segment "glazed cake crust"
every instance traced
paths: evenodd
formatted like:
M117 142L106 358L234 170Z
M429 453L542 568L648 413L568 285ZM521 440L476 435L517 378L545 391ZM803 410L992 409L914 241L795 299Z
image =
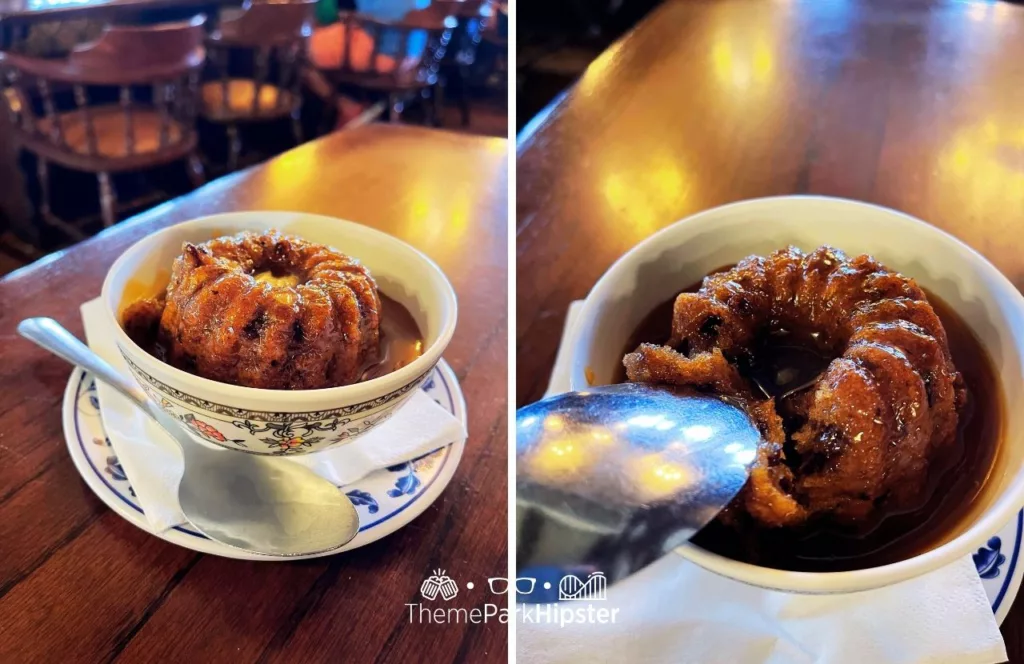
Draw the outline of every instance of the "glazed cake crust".
M174 261L158 332L158 343L164 348L167 363L205 378L243 386L270 389L317 389L357 383L366 367L378 361L380 352L380 299L376 284L365 266L336 250L272 231L221 237L202 244L185 243L181 255Z
M869 256L850 257L828 246L806 254L792 247L764 257L750 256L729 270L706 277L698 293L680 293L674 304L671 338L666 346L644 344L624 358L628 380L689 386L742 400L764 436L748 482L724 515L727 520L743 512L765 527L796 526L822 516L842 525L863 522L882 510L902 509L920 503L927 480L929 460L956 440L958 411L967 399L962 379L953 364L944 329L923 291L913 280L888 269ZM739 370L766 330L794 330L833 358L812 386L777 399L766 399Z

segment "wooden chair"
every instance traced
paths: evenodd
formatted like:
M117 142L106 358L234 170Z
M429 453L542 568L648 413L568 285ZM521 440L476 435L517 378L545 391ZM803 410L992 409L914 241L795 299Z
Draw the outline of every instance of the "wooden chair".
M300 118L302 99L300 89L306 39L310 34L316 0L292 0L285 2L269 2L247 3L239 17L223 22L207 41L212 78L203 83L201 90L201 116L210 122L225 125L229 141L228 168L235 171L242 149L238 128L239 124L262 122L290 118L295 141L300 144L303 139Z
M108 227L116 221L116 200L110 174L144 169L179 160L186 160L194 186L202 184L204 178L201 163L196 156L195 103L199 75L205 56L203 45L205 17L199 16L186 22L143 27L108 27L97 41L77 47L66 58L51 60L0 52L4 102L18 145L37 156L41 200L39 212L43 220L78 238L82 233L57 217L51 212L48 164L52 162L73 169L97 174L103 223ZM58 93L61 89L74 94L68 109L60 111Z
M487 50L491 56L490 64L484 75L485 85L502 92L506 92L508 84L508 63L507 59L508 47L508 20L507 5L503 6L499 5L496 9L494 19L496 20L489 21L481 36L483 42L488 45Z
M322 71L337 86L369 96L385 97L388 102L388 121L397 121L406 103L419 96L431 97L437 83L440 64L457 23L456 19L428 10L409 12L401 21L390 22L351 12L339 12L339 19L343 26L338 65ZM427 106L430 113L437 112L435 106Z
M462 125L467 127L470 123L469 86L471 78L471 70L476 61L477 51L483 34L489 25L494 12L489 0L432 0L429 9L446 16L451 16L456 19L457 25L453 33L451 46L447 49L441 64L442 85L446 96L454 96L460 111Z

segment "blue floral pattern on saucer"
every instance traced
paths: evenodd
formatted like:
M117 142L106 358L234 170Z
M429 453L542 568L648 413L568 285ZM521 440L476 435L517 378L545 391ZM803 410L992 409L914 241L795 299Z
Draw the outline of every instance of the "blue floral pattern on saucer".
M1000 537L994 536L988 540L987 544L972 555L973 561L981 579L993 579L998 577L1000 573L1000 568L1006 561L1006 556L1000 552L1002 544Z
M379 512L379 505L369 492L356 489L351 490L346 493L353 505L357 507L366 507L368 513L373 514Z
M343 489L360 514L360 533L374 529L405 510L422 497L453 459L456 464L460 454L453 454L451 444L405 463L375 472ZM69 396L74 396L73 430L66 430L69 443L79 448L89 468L79 467L80 472L91 472L115 497L141 515L143 511L132 487L103 429L95 381L86 371L76 370L69 386ZM453 387L440 368L435 368L421 387L434 401L453 414L464 418L464 410L456 405L457 384ZM207 539L201 534L180 525L173 530L200 539Z
M106 457L105 461L104 472L114 480L118 482L124 482L128 490L133 497L136 495L134 490L128 483L127 477L116 455L112 454L112 448L109 437L104 436L103 438L95 437L91 441L98 446L103 446L111 451L111 454ZM95 384L90 386L92 393L89 400L91 404L95 403L98 412L98 400L95 395Z

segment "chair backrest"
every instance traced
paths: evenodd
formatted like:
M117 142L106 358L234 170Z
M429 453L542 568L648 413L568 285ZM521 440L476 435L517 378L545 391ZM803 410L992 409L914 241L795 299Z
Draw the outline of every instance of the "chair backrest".
M248 117L274 116L292 112L300 102L301 68L305 51L306 40L311 33L317 0L291 0L284 2L264 1L246 3L240 16L223 22L218 30L208 39L210 78L219 80L221 92L210 99L215 108L208 109L214 117L221 119ZM230 89L232 80L239 78L251 80L251 89L246 90L247 103L241 108L234 102ZM272 91L286 91L290 94L263 95L267 86L274 86ZM238 67L242 59L245 66Z
M108 26L98 40L74 49L67 58L68 65L82 73L77 82L101 84L138 84L179 76L202 64L205 15L187 21L149 26Z
M483 8L489 4L489 0L432 0L426 11L434 10L447 16L453 16L460 19L468 19L481 17L483 14Z
M307 38L311 32L315 9L318 0L288 0L283 2L263 0L258 2L247 3L237 17L223 21L212 40L238 47L258 48L274 44L285 43L289 44Z
M400 87L412 83L430 85L436 81L438 69L458 21L453 17L429 9L410 12L399 21L383 21L360 13L340 12L339 17L344 29L339 70L350 78L365 77L375 79L378 87Z
M197 16L191 20L145 27L108 26L97 41L80 46L63 59L50 60L0 52L4 104L21 140L32 150L63 154L88 169L90 160L124 160L141 163L194 142L194 124L199 71L206 57L203 45L205 16ZM109 150L111 126L124 127L116 154ZM158 124L134 122L135 114L146 111L146 121L156 114ZM114 102L104 105L100 121L94 101L98 98ZM123 115L110 123L112 109ZM65 96L70 87L71 99L58 99L58 91Z

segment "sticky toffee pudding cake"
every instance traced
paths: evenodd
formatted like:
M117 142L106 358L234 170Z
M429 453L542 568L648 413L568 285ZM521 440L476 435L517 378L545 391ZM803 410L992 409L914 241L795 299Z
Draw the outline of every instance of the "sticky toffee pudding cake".
M403 307L381 295L369 270L357 260L334 249L273 231L240 233L199 244L185 243L180 256L174 261L166 291L155 298L141 298L130 303L122 313L122 327L136 343L172 366L215 381L256 388L292 390L317 389L347 385L397 369L421 354L422 346L415 322Z
M684 386L738 400L758 426L764 438L743 491L696 542L740 559L787 568L806 568L802 557L831 561L852 538L849 553L879 547L864 541L864 534L894 531L879 525L891 514L910 514L932 502L937 477L972 456L960 439L966 414L974 413L974 390L957 368L946 328L923 288L868 256L851 257L827 245L807 254L791 247L765 256L752 256L705 278L699 286L676 297L670 308L640 327L623 359L626 380ZM979 360L972 359L970 377L986 358L978 347ZM841 534L837 540L818 536L829 529ZM660 335L650 329L651 324L667 328ZM958 342L971 333L957 329Z

